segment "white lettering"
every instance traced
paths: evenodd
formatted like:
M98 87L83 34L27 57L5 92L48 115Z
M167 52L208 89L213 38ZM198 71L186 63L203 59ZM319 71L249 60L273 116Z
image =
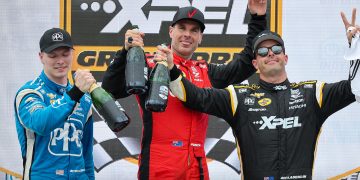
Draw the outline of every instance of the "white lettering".
M304 99L296 99L298 100L290 101L289 104L291 105L297 103L304 102Z
M283 180L290 179L306 179L307 175L296 175L292 176L284 176L279 179L285 179Z
M71 142L75 142L77 146L77 147L81 147L80 137L82 134L82 130L77 130L75 124L66 122L64 125L64 128L57 128L52 132L53 134L53 138L51 141L51 146L55 146L57 145L57 141L63 141L63 151L69 151L69 141ZM73 130L72 136L70 138L69 135L69 129L72 128Z
M303 124L299 123L299 119L298 116L294 117L284 118L276 118L276 116L272 116L268 118L269 117L263 116L262 117L262 126L258 129L261 130L262 130L266 128L266 127L269 129L276 129L277 126L282 126L283 129L295 128L296 127L301 127L301 125Z
M290 105L289 110L298 109L307 107L306 106L306 104L299 104L301 105L297 105L291 106Z
M257 108L259 109L255 108L249 108L248 111L251 112L251 111L255 112L266 111L266 108Z

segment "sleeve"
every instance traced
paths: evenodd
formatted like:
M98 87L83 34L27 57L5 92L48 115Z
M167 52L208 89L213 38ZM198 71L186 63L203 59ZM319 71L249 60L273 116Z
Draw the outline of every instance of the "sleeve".
M356 59L358 60L354 60L350 61L349 79L351 83L351 90L352 92L355 96L357 102L360 103L360 75L357 75L357 72L360 66L360 59Z
M84 132L82 140L83 148L83 156L85 164L85 172L87 175L89 179L95 179L94 172L93 150L93 120L92 116L90 116L87 121L84 128Z
M325 119L331 115L332 114L340 110L355 101L355 97L353 93L351 91L350 81L346 80L335 83L331 83L329 84L318 81L316 85L316 98L320 108L320 110L324 118L322 119Z
M266 28L266 15L260 15L262 16L255 15L251 15L251 19L248 26L248 31L247 35L244 49L239 54L235 55L234 59L226 65L210 64L208 66L208 70L209 68L208 74L212 84L216 88L224 88L231 84L240 83L245 80L253 74L257 70L252 66L252 61L254 58L252 47L253 42L252 42L256 35L258 34Z
M35 132L36 134L44 136L47 135L56 128L62 126L67 119L67 118L71 113L77 102L74 100L66 93L50 105L46 105L44 102L44 99L41 93L33 89L24 89L18 93L15 99L15 110L19 120L22 126ZM53 115L56 114L56 116Z
M102 87L108 92L112 94L116 99L123 98L129 96L125 89L126 89L125 71L126 63L126 58L127 52L124 48L121 50L117 51L117 52L114 58L105 72L104 75L102 83Z
M238 105L234 87L231 85L225 89L207 88L199 88L191 83L185 78L182 78L181 71L175 67L170 71L171 77L170 87L171 91L178 99L182 101L185 106L195 110L222 118L229 122L230 119L233 119Z
M349 48L346 49L344 57L345 60L350 61L349 78L349 79L351 82L351 89L353 93L355 96L357 102L360 102L360 77L357 73L360 66L360 33L356 33L352 38L351 43L349 43Z

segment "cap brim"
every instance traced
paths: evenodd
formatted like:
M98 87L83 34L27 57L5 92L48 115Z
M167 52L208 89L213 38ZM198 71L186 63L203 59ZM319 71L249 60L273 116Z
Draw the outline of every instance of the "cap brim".
M198 23L200 27L202 33L204 31L205 27L205 25L203 23L196 19L190 18L183 18L178 20L174 22L173 22L171 26L173 26L178 22L182 20L190 20Z
M282 46L284 45L283 40L277 36L270 34L271 35L267 35L263 36L256 40L256 43L255 41L253 48L254 46L254 52L255 50L261 42L265 41L266 40L273 40L277 42Z
M67 47L73 49L74 49L73 46L65 43L58 43L60 44L55 44L43 50L43 52L48 53L49 53L56 49L60 47Z

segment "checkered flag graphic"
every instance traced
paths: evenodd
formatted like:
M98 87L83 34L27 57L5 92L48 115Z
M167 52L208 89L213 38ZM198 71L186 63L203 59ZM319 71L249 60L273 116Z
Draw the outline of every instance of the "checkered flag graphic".
M125 158L132 158L137 159L138 154L140 154L140 139L135 137L130 133L126 133L130 136L124 136L120 133L116 133L112 132L110 128L107 125L97 113L97 111L93 110L94 124L94 141L93 148L94 164L96 172L98 172L105 167L110 164L118 160Z
M209 122L209 126L205 143L205 147L206 157L212 159L216 160L225 164L231 168L239 174L240 174L240 163L236 147L235 139L233 135L233 131L225 121L219 118L210 115Z
M104 168L112 163L125 158L137 159L141 151L140 141L141 129L141 120L132 120L131 125L118 133L113 133L95 110L93 110L94 124L94 143L93 148L94 164L96 172L100 172ZM231 129L224 120L211 116L209 117L209 126L207 134L208 137L205 141L205 151L208 158L216 160L225 164L238 173L240 173L240 167L234 139Z
M352 174L346 177L341 179L342 180L360 180L360 171L357 172Z

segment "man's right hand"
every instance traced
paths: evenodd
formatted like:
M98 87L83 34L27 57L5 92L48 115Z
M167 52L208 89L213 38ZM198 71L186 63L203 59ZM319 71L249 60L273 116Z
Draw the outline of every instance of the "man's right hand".
M84 70L78 69L75 73L74 82L75 80L75 86L79 88L82 92L89 92L90 88L92 84L96 83L96 81L95 79L88 69Z
M174 65L173 60L173 54L172 50L167 47L163 45L158 45L157 48L157 50L153 60L157 62L160 62L166 60L168 65L168 69L170 70L172 69Z
M131 30L127 30L125 34L125 40L124 45L125 43L125 49L128 50L129 50L129 48L137 46L143 47L144 45L143 40L143 36L144 38L145 34L137 29L129 29Z

